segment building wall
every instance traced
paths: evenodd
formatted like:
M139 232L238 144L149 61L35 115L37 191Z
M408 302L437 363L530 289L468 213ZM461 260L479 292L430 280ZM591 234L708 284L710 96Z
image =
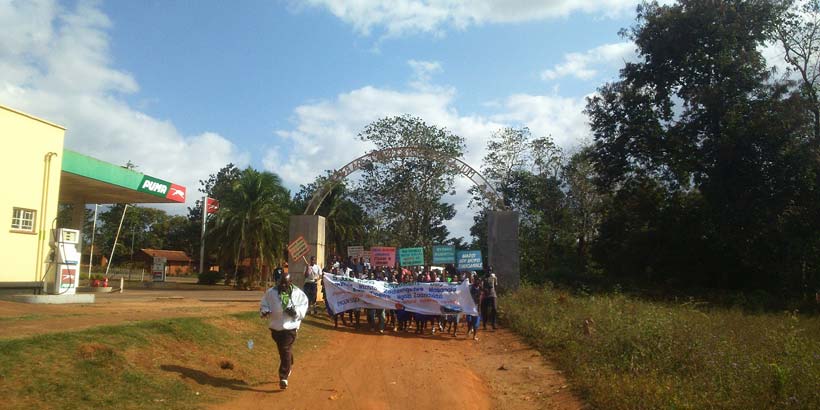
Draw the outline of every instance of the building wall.
M0 196L0 261L0 286L12 282L33 282L41 280L47 266L45 261L49 254L49 231L57 216L64 134L64 128L0 105L0 170L3 192ZM11 230L13 207L35 210L33 233L18 232Z

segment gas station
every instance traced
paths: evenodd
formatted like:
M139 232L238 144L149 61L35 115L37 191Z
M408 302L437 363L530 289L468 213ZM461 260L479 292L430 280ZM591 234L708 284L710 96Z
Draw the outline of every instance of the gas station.
M0 200L0 215L11 216L10 230L0 230L0 256L6 262L0 270L0 294L17 301L37 303L93 303L94 294L78 294L84 215L87 204L106 204L185 203L187 191L183 186L62 148L65 128L19 111L0 105L0 134L11 147L0 151L0 169L4 176L5 193ZM65 226L57 226L58 206L71 204L71 211Z

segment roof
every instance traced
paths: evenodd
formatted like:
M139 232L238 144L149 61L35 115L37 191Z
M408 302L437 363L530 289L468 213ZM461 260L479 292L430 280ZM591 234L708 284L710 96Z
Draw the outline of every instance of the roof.
M100 204L117 203L184 203L186 194L185 187L120 166L103 161L66 149L63 151L60 195L60 203L96 203Z
M151 257L164 257L167 261L171 261L192 262L192 260L184 251L170 250L159 250L147 248L140 250Z
M10 108L10 107L0 104L0 108L29 118L34 120L56 128L63 130L65 130L65 127L48 121L22 111Z

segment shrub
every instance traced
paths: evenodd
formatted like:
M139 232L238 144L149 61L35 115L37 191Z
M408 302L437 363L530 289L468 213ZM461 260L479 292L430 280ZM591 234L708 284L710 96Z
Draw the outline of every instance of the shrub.
M198 274L198 284L214 285L219 282L223 281L225 278L223 273L221 272L208 271Z
M774 314L749 314L737 309L708 309L694 301L672 304L645 302L621 294L590 295L586 292L569 293L549 287L524 286L516 292L500 297L505 321L556 362L593 407L603 409L820 409L820 325L820 318L789 312Z

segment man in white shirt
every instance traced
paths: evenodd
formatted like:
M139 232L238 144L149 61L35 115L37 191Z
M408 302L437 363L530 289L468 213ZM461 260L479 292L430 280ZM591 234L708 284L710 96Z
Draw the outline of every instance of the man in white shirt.
M285 390L288 386L288 380L293 362L292 346L295 341L302 319L306 316L308 305L308 300L304 292L297 287L292 285L289 273L284 273L276 286L267 290L260 303L260 313L261 317L270 319L269 326L272 338L276 342L280 358L279 374L280 380L280 388Z
M309 308L315 316L317 312L316 304L317 298L318 283L321 278L322 271L320 267L316 262L316 257L312 256L310 259L310 263L306 266L305 270L304 291L307 296L309 303Z

